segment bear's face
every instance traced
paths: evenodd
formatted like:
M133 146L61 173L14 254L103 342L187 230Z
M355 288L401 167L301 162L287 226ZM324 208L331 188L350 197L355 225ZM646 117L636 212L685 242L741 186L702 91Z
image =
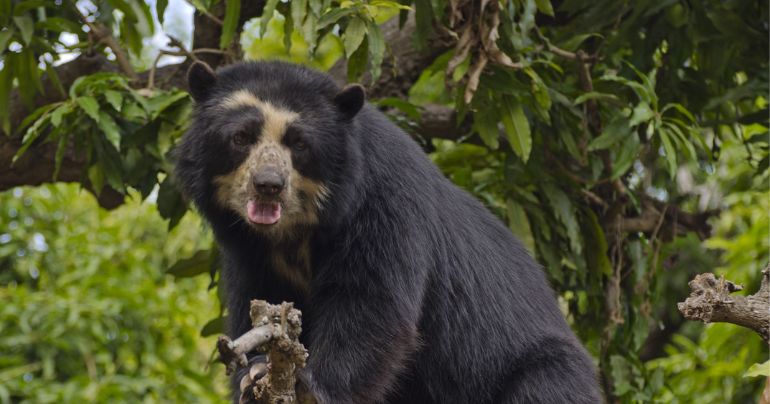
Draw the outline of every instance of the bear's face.
M232 210L257 230L272 233L281 233L299 226L316 225L318 213L328 195L328 188L319 180L314 179L312 142L308 137L313 135L303 125L299 113L260 99L245 88L233 92L218 100L214 109L229 119L220 119L215 134L225 140L234 169L226 173L212 177L217 201L222 207Z
M188 164L197 165L212 195L207 195L218 208L231 212L251 228L271 238L283 239L298 229L315 225L324 206L331 196L333 172L343 159L346 141L344 128L363 104L363 92L359 85L339 91L332 83L315 83L316 77L305 77L307 70L295 68L294 74L274 71L288 65L274 64L249 64L231 67L216 75L206 65L194 64L189 72L190 90L196 102L195 122L183 141L181 157ZM182 176L187 170L177 170Z

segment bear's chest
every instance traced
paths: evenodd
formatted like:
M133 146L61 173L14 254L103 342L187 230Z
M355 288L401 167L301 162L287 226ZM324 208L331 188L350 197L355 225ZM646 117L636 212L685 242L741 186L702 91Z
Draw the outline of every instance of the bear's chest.
M283 243L273 246L270 253L270 261L271 267L274 273L291 284L295 288L299 291L307 295L310 289L310 281L312 277L310 243L308 238L289 243Z

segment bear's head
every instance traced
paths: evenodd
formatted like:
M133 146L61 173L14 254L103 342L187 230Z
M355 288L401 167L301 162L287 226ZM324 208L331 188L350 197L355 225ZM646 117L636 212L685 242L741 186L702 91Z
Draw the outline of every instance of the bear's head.
M341 89L326 75L300 66L279 62L244 63L233 65L215 72L206 64L198 62L192 65L188 73L189 90L195 102L194 118L177 151L177 179L186 193L214 226L246 226L270 238L283 238L302 228L315 225L332 197L349 160L350 126L364 103L364 91L360 85L351 85Z

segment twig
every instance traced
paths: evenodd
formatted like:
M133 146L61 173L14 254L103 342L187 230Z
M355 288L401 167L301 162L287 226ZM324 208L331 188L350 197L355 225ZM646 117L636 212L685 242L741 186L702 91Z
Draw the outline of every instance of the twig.
M139 78L132 66L127 52L123 49L111 33L109 29L101 24L96 24L89 21L86 16L82 13L74 2L70 1L69 3L82 22L88 26L94 36L94 40L105 44L114 54L117 62L120 68L130 79L135 80Z
M546 50L560 57L567 59L574 60L578 60L578 56L576 53L565 50L558 47L550 43L550 42L542 33L539 28L540 27L535 27L534 30L536 36L543 44ZM588 59L591 61L596 60L596 56L593 56Z
M155 84L155 76L158 64L162 56L184 56L193 61L198 61L197 53L225 54L226 52L220 49L206 48L199 48L192 51L189 51L185 48L183 43L175 37L168 35L169 40L168 45L180 49L176 51L173 50L161 49L155 59L150 69L148 77L147 89L152 90Z
M590 191L585 189L581 189L581 193L588 199L592 202L602 207L602 208L606 208L610 205L602 199L597 195L594 193Z
M215 23L220 26L223 26L224 24L223 20L214 15L207 11L202 9L197 9L196 7L196 10L200 12L205 16Z

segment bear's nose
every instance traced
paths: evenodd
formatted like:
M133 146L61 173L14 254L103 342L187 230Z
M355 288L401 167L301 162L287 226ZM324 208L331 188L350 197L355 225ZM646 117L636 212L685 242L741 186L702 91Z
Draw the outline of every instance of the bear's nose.
M285 183L283 176L279 174L278 170L274 169L263 169L252 177L253 184L256 190L260 195L270 197L275 196L281 192L284 189Z

